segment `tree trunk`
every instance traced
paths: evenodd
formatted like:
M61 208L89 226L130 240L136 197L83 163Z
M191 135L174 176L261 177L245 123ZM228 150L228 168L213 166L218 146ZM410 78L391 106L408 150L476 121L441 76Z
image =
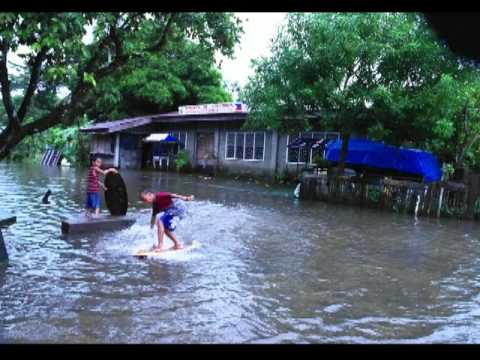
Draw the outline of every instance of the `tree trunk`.
M351 134L347 133L343 135L342 136L342 146L339 158L339 163L338 167L337 176L343 175L345 167L346 157L347 159L348 150L350 135Z
M22 138L19 136L19 132L9 129L5 129L0 135L0 160L7 158L9 155L11 150L20 142Z
M480 194L480 177L478 174L470 173L467 176L467 193L466 210L463 218L470 220L474 219L475 213L475 205L476 201Z

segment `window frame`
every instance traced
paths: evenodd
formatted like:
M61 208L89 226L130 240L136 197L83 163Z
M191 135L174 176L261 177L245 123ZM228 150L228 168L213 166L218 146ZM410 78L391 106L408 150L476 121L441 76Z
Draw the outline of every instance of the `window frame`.
M288 153L289 149L288 146L290 143L290 134L287 134L286 158L286 160L287 165L303 165L307 164L310 165L314 165L313 160L313 149L310 149L310 153L308 155L307 162L290 162L288 158ZM323 138L327 139L327 135L335 134L337 138L337 140L340 136L340 132L326 131L309 131L311 132L302 133L298 133L297 137L303 134L308 134L313 138L315 133L319 133L323 134ZM325 151L327 150L324 150L323 154L325 157ZM297 161L298 159L300 157L297 157Z
M235 156L236 154L236 138L237 140L236 132L227 131L225 137L225 157L224 155L225 160L236 160ZM233 157L229 157L227 156L228 152L228 136L229 134L233 134L234 139L233 144Z
M262 132L254 132L254 141L253 156L253 160L251 161L256 161L261 162L265 161L266 140L266 132L264 131ZM255 141L256 135L259 133L263 133L263 146L262 159L257 159L255 158L256 146L256 139Z
M248 131L249 132L241 131L225 131L225 155L224 160L238 160L248 162L261 162L265 161L266 139L266 131L261 132L261 131L254 132ZM246 137L247 134L253 134L253 150L252 159L245 159ZM256 139L256 134L263 134L263 148L262 159L255 159ZM227 157L229 144L228 139L229 134L234 134L234 157ZM237 157L237 139L239 133L243 136L243 143L242 150L243 148L243 153L241 158Z
M304 165L308 163L304 162L298 162L300 161L294 162L290 162L289 160L288 153L290 149L289 150L288 146L290 143L290 134L287 134L286 152L286 161L287 165ZM297 137L301 136L302 133L298 133L297 136ZM297 160L299 160L299 156L297 156ZM299 152L298 155L300 154ZM308 159L307 160L308 162Z

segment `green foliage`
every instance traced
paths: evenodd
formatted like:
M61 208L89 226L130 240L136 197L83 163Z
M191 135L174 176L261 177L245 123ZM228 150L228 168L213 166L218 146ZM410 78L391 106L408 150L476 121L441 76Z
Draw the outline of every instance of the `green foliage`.
M341 131L342 135L353 134L367 136L393 144L419 147L436 152L443 161L466 163L471 166L480 167L479 130L480 72L469 64L457 60L443 44L438 42L422 17L416 14L392 13L294 13L288 15L286 24L280 28L272 44L272 56L254 61L255 72L241 94L251 110L247 127L252 128L278 129L284 131L307 131L317 127L334 131Z
M96 105L88 111L89 117L100 119L115 119L151 113L157 113L177 110L179 105L190 104L224 102L231 101L231 95L224 86L221 74L214 65L214 58L209 52L189 40L182 40L167 49L168 56L150 54L129 63L122 72L107 78L99 83L94 93Z
M84 74L84 81L89 83L91 84L95 87L96 87L96 83L95 78L93 74L85 73Z
M447 181L451 178L455 171L455 169L453 165L449 163L443 163L442 167L443 179Z
M184 150L182 150L177 153L175 161L175 168L177 172L183 171L187 171L191 169L190 157L188 152Z
M14 161L39 163L46 149L50 147L62 152L65 158L73 165L87 165L90 151L90 136L80 132L79 128L88 124L87 119L82 119L73 127L56 126L36 136L27 138L13 150L9 158Z
M331 162L323 158L323 156L317 155L313 160L313 161L318 168L320 168L325 169L330 167L331 166Z
M0 124L5 127L0 132L0 159L6 157L14 147L27 137L34 135L60 124L71 125L78 117L99 107L99 112L109 117L113 114L150 112L149 105L159 108L168 108L192 99L220 101L228 97L221 85L221 76L212 66L215 52L231 57L242 30L240 20L231 13L219 13L123 12L95 13L66 12L62 13L0 13L0 85L5 91L1 96L6 111L0 114ZM15 82L11 80L5 60L16 52L26 65L17 80L24 85L17 89L21 94L14 92ZM53 102L47 107L39 107L36 99L43 96ZM58 89L63 89L64 96L59 97Z
M368 195L368 200L372 202L377 203L380 201L381 195L381 191L379 187L376 187L370 186L368 190L367 197Z

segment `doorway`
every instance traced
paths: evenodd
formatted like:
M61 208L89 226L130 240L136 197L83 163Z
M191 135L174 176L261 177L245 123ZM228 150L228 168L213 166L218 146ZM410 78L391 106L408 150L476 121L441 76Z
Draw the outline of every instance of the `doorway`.
M214 159L214 132L198 132L197 135L197 139L196 160L207 160Z

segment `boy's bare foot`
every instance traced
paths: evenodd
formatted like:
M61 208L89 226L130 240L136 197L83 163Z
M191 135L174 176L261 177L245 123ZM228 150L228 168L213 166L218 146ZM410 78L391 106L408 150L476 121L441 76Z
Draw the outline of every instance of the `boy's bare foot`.
M174 249L177 250L183 249L184 246L182 245L184 244L178 243L174 245Z
M164 250L163 249L162 246L160 246L156 245L158 246L153 246L152 251L156 252L160 252Z

